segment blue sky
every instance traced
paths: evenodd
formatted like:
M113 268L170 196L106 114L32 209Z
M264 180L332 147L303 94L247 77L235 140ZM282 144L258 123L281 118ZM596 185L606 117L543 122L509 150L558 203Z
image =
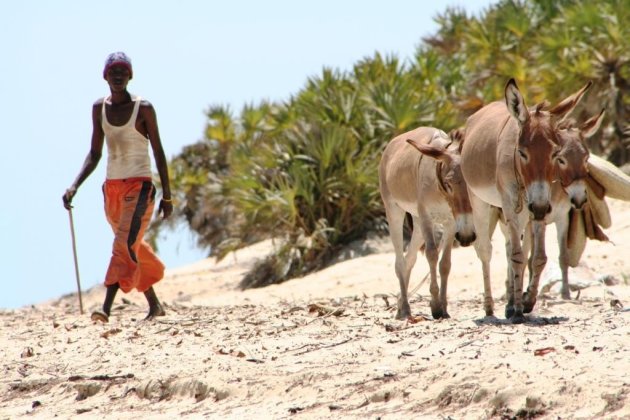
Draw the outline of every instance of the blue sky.
M104 2L27 0L4 2L0 6L0 108L1 143L0 170L3 185L0 224L2 251L0 255L0 308L14 308L47 300L76 290L68 215L60 198L76 176L89 150L91 130L91 104L109 92L102 75L103 60L110 52L124 50L132 59L135 73L128 90L151 100L156 110L163 145L168 158L202 137L205 121L204 112L210 105L227 104L236 114L244 104L270 100L283 100L302 89L308 77L319 74L324 66L348 71L356 61L377 52L397 54L402 59L410 58L423 37L437 30L433 18L448 6L459 6L476 15L495 0L472 0L417 1L411 0L331 0L205 1L117 0ZM103 214L101 186L105 176L106 153L97 169L82 186L74 201L74 217L81 281L84 290L102 282L111 252L112 234ZM205 253L195 248L193 235L184 228L159 240L159 254L170 269L204 258Z

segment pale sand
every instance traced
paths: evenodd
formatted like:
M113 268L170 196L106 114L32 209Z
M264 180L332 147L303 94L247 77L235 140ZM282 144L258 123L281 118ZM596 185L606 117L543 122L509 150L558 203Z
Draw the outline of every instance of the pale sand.
M156 289L167 308L167 316L151 322L142 321L148 308L140 293L118 296L109 325L92 323L88 313L101 306L105 290L99 286L83 293L87 314L80 316L75 295L27 308L0 311L0 359L3 371L0 380L0 418L236 418L498 418L630 418L630 203L611 200L612 228L605 230L613 243L589 242L580 267L571 270L572 282L584 287L578 300L561 301L556 283L538 303L527 324L511 325L503 319L506 263L502 234L495 233L492 269L497 320L483 319L481 269L472 247L455 249L449 288L449 320L431 321L426 281L410 302L418 323L401 322L394 319L398 283L393 272L394 258L388 238L372 243L377 253L339 263L317 273L267 288L241 291L236 288L245 270L272 247L269 241L244 250L217 264L211 258L169 273ZM558 272L555 228L547 229L548 279ZM413 274L411 289L418 285L429 268L421 255ZM619 284L607 285L601 281L607 276Z

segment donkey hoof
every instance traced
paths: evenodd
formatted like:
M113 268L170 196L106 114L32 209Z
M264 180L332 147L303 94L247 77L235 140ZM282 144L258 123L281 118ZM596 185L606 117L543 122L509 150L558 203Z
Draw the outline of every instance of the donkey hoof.
M512 318L515 312L515 310L513 306L506 306L505 311L505 318L508 319Z
M447 311L440 310L438 311L432 311L432 315L435 320L442 319L450 319L450 316Z
M533 298L529 298L529 294L527 292L523 294L524 309L524 313L530 313L532 312L537 300L535 296Z
M433 301L430 305L433 318L437 320L437 319L450 318L444 306L438 302L434 303Z
M398 320L404 320L408 319L411 315L410 307L406 309L398 309L397 313L395 318Z
M525 322L527 320L526 319L522 312L515 312L510 319L511 323L514 324L521 324Z
M524 313L530 313L533 311L536 301L532 302L524 302Z

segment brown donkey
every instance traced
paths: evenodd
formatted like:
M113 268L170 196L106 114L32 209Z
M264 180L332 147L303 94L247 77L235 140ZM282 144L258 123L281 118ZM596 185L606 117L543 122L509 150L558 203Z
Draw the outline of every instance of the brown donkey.
M529 110L515 82L512 78L505 87L505 101L499 101L488 104L467 119L465 130L465 138L461 154L461 169L469 189L476 230L478 238L474 246L482 263L484 283L484 308L487 316L493 316L493 304L489 266L492 249L490 231L492 216L492 206L500 208L508 231L507 247L508 269L508 303L506 307L506 317L517 323L524 323L524 306L531 310L537 297L530 294L523 295L523 277L526 257L522 249L521 239L528 222L532 219L533 249L532 263L536 270L542 270L547 261L544 248L545 226L545 217L551 210L551 190L560 146L557 139L558 124L576 105L589 87L590 83L548 111L544 110L544 103Z
M392 241L396 254L395 269L400 285L400 296L396 319L407 319L411 314L408 298L409 277L416 261L418 251L424 242L426 255L430 268L431 313L435 319L450 318L447 309L447 282L451 266L451 253L454 237L464 246L470 245L476 238L468 193L460 170L461 131L454 131L450 137L440 130L428 127L422 127L395 137L385 148L379 167L380 194L383 200ZM405 254L403 248L403 223L408 212L413 218L413 232ZM439 266L441 285L437 283L437 266L440 247L443 251ZM443 228L441 240L437 243L436 224L441 224Z
M610 217L603 197L592 191L598 184L589 176L589 153L584 140L595 134L599 128L604 116L604 109L598 114L578 127L573 122L558 124L557 138L560 148L554 156L557 164L555 179L552 185L551 196L551 212L544 217L546 224L555 223L559 250L559 264L562 274L562 298L570 299L568 280L568 267L577 265L582 254L587 237L607 241L606 235L599 229L599 225L605 228L610 226ZM531 307L526 305L524 309L526 313L532 310L535 303L542 267L535 264L531 255L529 261L529 284L526 294L531 297L533 303ZM523 241L523 251L526 256L531 254L533 237L531 221L527 226ZM500 227L507 239L509 235L504 224ZM579 231L580 225L590 225L589 229Z

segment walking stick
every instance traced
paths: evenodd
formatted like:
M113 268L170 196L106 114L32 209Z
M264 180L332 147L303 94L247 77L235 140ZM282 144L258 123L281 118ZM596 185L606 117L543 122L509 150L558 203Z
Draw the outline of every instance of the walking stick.
M70 207L68 210L72 240L72 245L74 257L74 261L76 278L78 290L79 303L80 307L80 312L82 316L84 312L83 307L81 289L78 262L76 247L76 242L74 228L73 218L72 214L72 210Z

